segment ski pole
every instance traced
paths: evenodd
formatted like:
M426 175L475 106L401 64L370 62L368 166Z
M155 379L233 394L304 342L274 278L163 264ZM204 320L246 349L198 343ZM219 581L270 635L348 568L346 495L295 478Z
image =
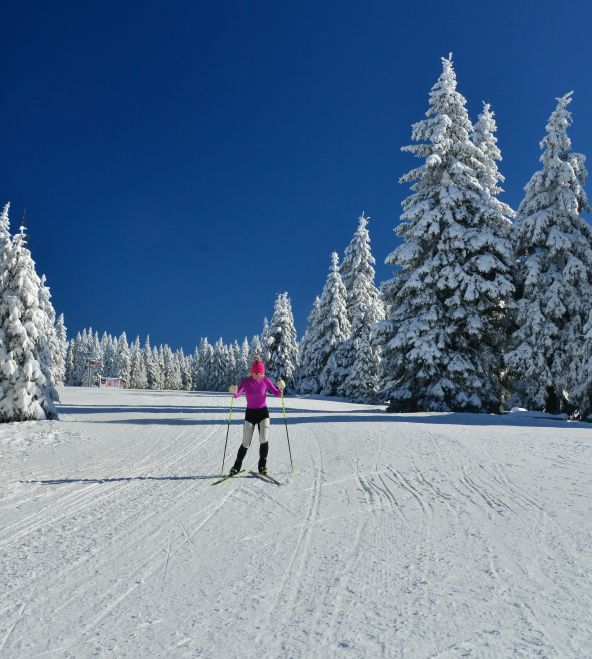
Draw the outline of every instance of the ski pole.
M282 391L282 404L285 424L288 444L290 458L291 464L291 473L294 473L293 461L292 460L291 450L288 430L286 412L284 399L283 390Z
M222 466L221 475L224 475L224 465L228 439L229 433L230 423L232 415L233 404L234 400L234 394L231 399L230 411L228 421L228 422L225 445L224 450L223 461Z

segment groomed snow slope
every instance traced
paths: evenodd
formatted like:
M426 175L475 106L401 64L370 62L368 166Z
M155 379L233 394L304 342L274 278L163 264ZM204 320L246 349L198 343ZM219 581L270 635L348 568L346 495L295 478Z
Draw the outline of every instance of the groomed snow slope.
M381 409L331 400L288 398L288 420L296 474L290 476L286 434L279 400L269 399L272 422L269 467L283 484L281 488L246 475L212 487L221 466L229 404L228 394L62 389L61 421L0 425L0 657L324 657L590 657L592 653L592 431L590 426L519 415L386 415ZM230 466L240 442L243 399L234 412L226 464ZM252 469L257 459L256 438L245 463Z

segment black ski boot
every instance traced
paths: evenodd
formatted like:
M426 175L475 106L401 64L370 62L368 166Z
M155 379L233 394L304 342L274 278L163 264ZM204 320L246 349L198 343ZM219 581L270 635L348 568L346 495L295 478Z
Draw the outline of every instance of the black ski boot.
M235 462L233 466L230 470L229 475L232 476L236 475L240 470L241 472L242 464L243 460L246 454L248 449L241 444L238 450L237 455Z
M268 442L260 444L260 455L258 465L258 470L260 474L267 475L267 470L266 463L268 454L269 446Z

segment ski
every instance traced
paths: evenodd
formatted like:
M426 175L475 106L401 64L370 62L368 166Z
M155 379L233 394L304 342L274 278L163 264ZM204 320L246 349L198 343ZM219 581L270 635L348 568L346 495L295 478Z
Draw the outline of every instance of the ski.
M223 482L231 478L233 478L239 475L244 473L244 470L242 470L233 475L229 474L214 482L212 485L215 485Z
M281 486L281 483L274 478L268 474L262 474L258 472L252 471L248 472L254 476L259 478L267 482L269 482L279 486Z

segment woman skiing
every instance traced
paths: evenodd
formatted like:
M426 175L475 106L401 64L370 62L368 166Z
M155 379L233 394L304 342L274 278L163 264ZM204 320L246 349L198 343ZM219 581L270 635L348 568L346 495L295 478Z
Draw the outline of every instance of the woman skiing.
M265 367L260 358L256 356L251 366L249 376L241 380L238 386L232 385L230 390L237 399L242 393L246 393L247 403L242 443L239 448L235 462L229 473L232 477L241 470L243 460L251 443L255 425L259 428L260 449L258 471L262 474L267 474L266 464L269 446L268 442L270 426L269 413L266 404L266 395L269 390L277 397L281 397L286 384L281 379L276 387L265 375Z

